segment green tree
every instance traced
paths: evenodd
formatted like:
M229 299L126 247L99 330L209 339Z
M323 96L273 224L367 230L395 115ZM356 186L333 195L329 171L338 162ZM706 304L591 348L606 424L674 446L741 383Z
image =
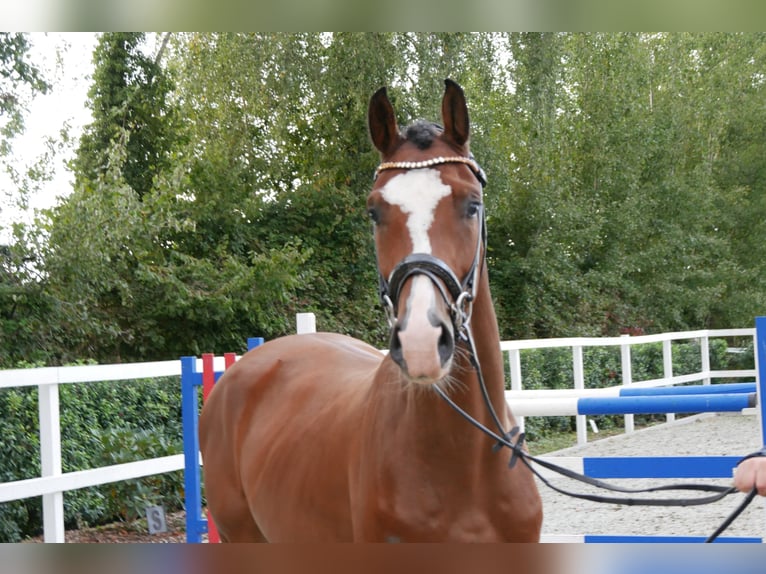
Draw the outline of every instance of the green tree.
M719 120L718 147L711 161L715 181L720 193L717 199L717 210L720 216L715 222L716 232L729 239L731 246L731 257L717 266L720 273L726 269L727 277L723 291L712 312L713 320L716 324L750 325L754 316L763 314L766 307L766 263L760 253L766 239L766 135L766 111L764 107L766 68L766 36L761 33L747 34L718 34L707 37L700 52L703 64L719 94L714 111Z
M578 242L578 200L566 148L562 145L567 117L558 112L570 108L561 89L566 75L564 38L558 34L513 34L504 38L504 45L510 54L509 67L514 89L507 88L498 105L506 107L506 132L497 138L506 162L507 188L497 199L490 221L490 245L494 293L499 305L499 320L505 336L544 336L581 329L586 319L580 315L579 304L588 300L576 259L582 252L575 247Z
M173 138L177 132L175 110L168 100L174 83L160 65L161 51L153 58L144 53L145 33L104 33L100 37L93 56L94 67L93 82L88 94L88 102L93 114L93 122L87 126L81 138L74 166L78 185L86 185L108 170L107 151L117 137L126 137L127 155L122 170L126 182L141 199L151 190L154 178L169 165L169 152L174 146Z
M288 300L304 257L294 245L260 249L219 228L239 219L238 207L248 210L246 203L229 210L225 203L227 184L238 180L237 170L217 163L229 149L236 155L243 147L221 149L221 141L200 148L204 136L187 146L181 134L169 134L165 141L174 142L167 163L159 162L150 188L140 195L128 179L134 172L133 127L112 126L108 147L100 155L104 171L86 172L88 155L81 152L74 165L79 185L66 201L49 214L45 271L49 278L49 290L59 304L61 317L60 360L85 356L103 361L158 358L205 351L220 351L242 348L247 335L269 335L286 330L280 303ZM216 172L225 179L213 181Z
M0 229L11 238L7 245L0 245L0 366L9 367L16 365L20 360L32 361L44 359L45 331L40 328L49 310L49 304L41 284L41 278L35 265L37 254L31 231L21 223L15 223L8 230ZM0 165L9 178L11 189L3 190L5 197L9 198L7 204L25 207L29 192L27 185L33 185L34 181L24 182L7 159L12 151L12 139L24 130L24 115L28 101L36 95L47 93L50 87L39 68L28 59L30 46L28 36L20 33L0 33ZM29 177L34 180L45 179L44 161L40 161L30 169Z
M233 249L268 249L290 244L301 246L307 256L293 300L283 311L287 319L280 334L292 329L294 311L318 312L320 328L365 336L380 328L381 316L377 310L375 269L369 225L364 215L364 202L377 159L368 141L365 119L368 97L378 86L389 83L398 66L390 34L265 34L231 35L191 35L187 40L182 73L186 117L195 117L190 142L204 136L208 144L192 158L190 169L194 199L187 208L212 242L224 241ZM178 240L202 248L197 234L186 234Z
M26 89L30 90L32 94L45 93L50 89L50 85L45 80L39 68L27 60L30 46L28 38L25 34L2 32L0 36L0 157L7 155L10 151L10 140L24 129L24 120L23 115L26 97L22 92Z
M722 80L720 64L733 62L730 48L742 44L732 37L729 47L720 35L648 34L523 34L508 37L515 92L509 97L518 127L508 132L515 140L500 140L511 159L511 192L498 203L500 235L493 240L495 277L503 324L511 336L547 336L693 328L715 325L723 316L714 309L724 307L727 284L743 267L734 255L730 235L719 231L732 209L722 198L713 170L725 124L720 102L730 101L735 85ZM719 64L705 65L702 53L719 54ZM717 49L704 48L712 42Z
M472 149L488 173L489 265L503 337L524 337L652 331L738 324L756 311L763 297L761 265L755 247L762 230L761 180L763 43L761 35L683 34L256 34L174 34L160 75L175 78L157 113L166 130L148 190L139 195L132 179L134 123L113 122L105 152L81 153L76 164L79 186L68 203L51 214L45 264L57 340L72 353L125 359L234 348L251 335L277 336L292 331L295 311L315 311L322 329L348 333L384 345L386 326L377 303L374 251L363 205L378 158L369 143L364 119L369 95L382 84L388 86L402 125L418 118L437 120L443 78L451 77L466 87L472 118ZM100 172L86 162L100 155Z

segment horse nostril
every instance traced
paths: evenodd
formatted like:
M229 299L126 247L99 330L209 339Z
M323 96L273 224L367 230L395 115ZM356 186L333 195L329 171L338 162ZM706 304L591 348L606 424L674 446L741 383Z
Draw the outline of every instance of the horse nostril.
M442 330L438 342L438 351L442 367L444 367L451 359L453 355L455 347L453 334L446 324L442 324Z
M400 328L397 324L392 330L389 348L389 352L392 359L403 369L405 365L401 341L399 336Z

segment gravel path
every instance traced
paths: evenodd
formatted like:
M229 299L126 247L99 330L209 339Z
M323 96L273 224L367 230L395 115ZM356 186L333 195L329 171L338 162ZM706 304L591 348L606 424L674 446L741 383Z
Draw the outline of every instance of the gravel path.
M692 507L633 507L597 503L575 499L558 494L540 482L539 486L544 508L543 536L597 534L709 536L733 510L744 495L732 495L717 503ZM689 417L658 426L557 451L545 456L680 456L721 455L740 456L758 449L761 444L758 417L750 415L708 414ZM764 501L759 496L729 528L723 536L766 536L766 515ZM679 480L662 479L652 480L624 479L608 481L625 486L646 486L679 482ZM594 491L587 486L558 478L551 481L557 485L575 491ZM730 485L730 480L705 479L692 481Z

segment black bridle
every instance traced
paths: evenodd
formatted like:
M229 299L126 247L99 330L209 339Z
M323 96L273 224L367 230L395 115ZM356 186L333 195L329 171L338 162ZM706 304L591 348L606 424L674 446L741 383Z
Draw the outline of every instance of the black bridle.
M477 215L480 225L474 259L462 281L443 260L426 253L414 253L406 257L395 266L387 279L379 271L380 297L392 328L395 324L399 298L404 282L416 275L424 275L432 281L449 307L456 340L462 341L467 347L471 364L476 373L483 399L497 430L491 430L455 403L438 384L432 386L435 392L465 420L495 441L493 450L498 451L505 447L512 450L508 468L513 468L519 459L543 483L556 492L571 497L595 502L636 506L652 506L681 507L703 505L719 501L736 492L736 488L710 484L673 484L647 488L629 488L617 486L573 471L527 453L523 447L525 436L517 426L506 432L493 405L483 376L470 326L471 314L487 243L486 221L483 205ZM629 496L606 496L569 491L552 484L534 467L533 463L573 480L608 491L630 495L674 491L693 491L713 494L690 498L637 498ZM487 182L485 174L472 157L440 157L420 162L391 162L380 164L376 171L376 177L382 171L392 169L420 169L450 163L466 164L485 188ZM712 542L731 525L752 501L757 493L755 487L705 542Z

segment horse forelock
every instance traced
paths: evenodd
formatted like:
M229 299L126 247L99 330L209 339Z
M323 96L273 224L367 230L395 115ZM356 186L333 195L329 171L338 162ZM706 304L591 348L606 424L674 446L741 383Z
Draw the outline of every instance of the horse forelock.
M414 144L418 149L423 150L429 148L437 137L444 131L440 125L422 120L418 120L406 128L403 134L406 140Z

